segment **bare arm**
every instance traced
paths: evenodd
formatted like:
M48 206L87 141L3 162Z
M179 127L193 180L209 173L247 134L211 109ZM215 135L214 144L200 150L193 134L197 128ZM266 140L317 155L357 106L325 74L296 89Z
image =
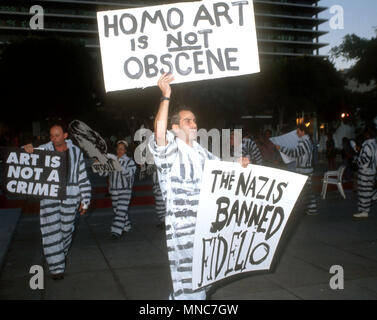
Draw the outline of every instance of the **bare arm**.
M166 146L166 133L168 122L169 100L162 100L159 106L159 109L155 119L154 126L154 130L155 134L156 142L158 146ZM170 84L174 79L172 74L168 73L164 73L160 78L158 82L158 85L161 91L163 97L170 98L171 94L171 89Z

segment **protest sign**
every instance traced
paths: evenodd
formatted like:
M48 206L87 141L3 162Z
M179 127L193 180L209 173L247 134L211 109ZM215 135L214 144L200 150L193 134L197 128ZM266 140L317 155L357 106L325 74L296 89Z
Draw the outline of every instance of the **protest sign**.
M306 176L290 172L257 165L250 165L246 168L242 168L239 164L212 160L206 162L204 170L198 209L194 245L193 268L193 290L199 288L233 275L250 271L269 270L283 231L298 197L306 181Z
M283 146L289 149L294 149L297 147L298 143L298 139L299 139L296 133L296 130L294 130L290 132L280 136L270 138L270 141L276 145ZM290 157L284 153L280 152L280 154L285 164L290 163L295 161L295 158Z
M69 131L80 147L86 154L90 158L95 161L92 166L93 172L103 172L122 171L122 167L115 156L111 156L107 154L107 146L105 141L97 132L93 130L87 125L83 122L78 120L73 120L69 125Z
M61 152L38 150L34 149L34 153L28 153L22 149L18 148L4 148L2 151L2 158L3 172L2 187L6 194L21 196L22 198L51 199L64 200L66 196L67 173L66 154Z
M129 9L97 12L97 19L105 86L106 92L127 89L154 86L163 72L172 72L176 83L243 75L259 72L259 61L253 5L253 1L229 1L207 0L199 2L189 2Z

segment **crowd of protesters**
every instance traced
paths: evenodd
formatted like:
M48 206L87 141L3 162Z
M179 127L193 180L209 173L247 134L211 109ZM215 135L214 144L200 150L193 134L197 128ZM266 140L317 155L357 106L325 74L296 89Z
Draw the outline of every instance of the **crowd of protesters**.
M191 218L182 222L195 228L180 238L172 229L176 219L183 217L182 212L197 212L196 199L200 190L203 166L206 160L218 159L196 142L197 127L195 114L187 107L174 112L168 127L171 76L163 76L159 83L162 95L156 119L154 133L148 141L148 147L154 157L155 166L146 171L153 175L154 192L156 199L156 211L160 220L165 220L165 227L168 239L169 257L174 288L170 299L206 299L206 290L191 291L190 272L183 275L179 267L181 261L186 261L184 270L191 268L192 258L192 237L196 227ZM85 163L83 152L68 139L69 134L63 125L55 123L48 130L32 138L24 132L16 132L2 128L0 138L0 147L24 147L27 152L33 152L33 146L41 146L48 150L71 152L69 170L73 170L70 179L70 189L67 193L75 202L70 200L66 203L41 200L41 229L45 254L53 279L64 279L65 261L71 241L74 217L78 209L81 214L85 213L90 204L91 183L87 175L88 167ZM316 148L311 137L309 128L304 125L300 125L295 128L298 139L298 146L290 148L274 144L270 139L274 133L269 129L256 133L244 131L242 139L242 153L240 163L245 167L249 164L253 164L293 171L308 176L301 201L304 205L304 212L309 215L318 214L316 197L312 189L312 177L314 173ZM356 218L367 218L373 201L377 195L375 185L377 166L376 128L370 125L355 139L343 138L341 150L336 149L332 131L328 132L325 139L321 141L322 145L321 150L328 162L327 170L335 170L337 166L337 157L341 159L341 165L345 165L344 181L352 180L357 172L358 212L352 215ZM116 149L116 156L122 167L122 171L109 173L109 189L115 214L111 230L112 237L116 240L131 229L131 222L128 217L128 211L134 180L137 176L137 166L133 158L137 143L133 140L134 132L122 131L104 138L109 152ZM190 190L196 190L197 194L186 192L184 188L188 182L180 176L187 173L195 178ZM67 230L49 230L60 225L63 217L69 219L63 223ZM282 154L294 159L293 164L285 164L282 158ZM56 215L54 222L43 220L53 214ZM55 209L61 205L62 217ZM178 197L186 197L186 201L177 201ZM174 194L173 190L180 190L180 194ZM231 139L231 145L234 145L234 135ZM79 172L78 177L74 176L73 172ZM176 205L183 202L182 208ZM186 282L181 282L184 275ZM172 189L172 181L176 185Z

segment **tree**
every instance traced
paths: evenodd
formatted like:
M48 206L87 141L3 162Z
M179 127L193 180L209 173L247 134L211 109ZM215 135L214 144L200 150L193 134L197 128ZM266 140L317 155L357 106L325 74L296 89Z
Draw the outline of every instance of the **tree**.
M261 73L250 82L250 87L253 87L252 94L249 98L250 103L249 110L261 109L259 110L272 109L278 122L287 122L294 123L297 111L302 111L317 112L320 117L324 119L331 119L341 110L343 102L344 90L344 81L331 62L327 60L317 57L283 58L264 62L261 66Z
M343 57L349 61L355 59L356 61L355 65L352 68L349 75L356 78L360 82L364 83L369 84L371 80L377 81L377 37L372 37L371 39L361 38L354 34L350 34L352 35L347 35L343 38L343 42L338 46L332 48L331 53L334 58ZM376 29L376 35L377 33L377 27Z

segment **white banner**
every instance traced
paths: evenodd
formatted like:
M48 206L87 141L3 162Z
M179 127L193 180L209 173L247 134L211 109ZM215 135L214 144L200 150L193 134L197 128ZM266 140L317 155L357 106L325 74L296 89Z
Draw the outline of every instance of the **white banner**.
M207 0L199 2L180 3L131 9L97 12L97 18L101 51L104 79L106 92L135 88L155 86L162 72L173 72L175 79L175 83L179 83L249 74L259 72L259 61L253 5L253 1Z
M276 145L283 146L290 149L294 149L297 147L299 139L296 133L296 129L286 134L279 136L270 138L271 142L275 144ZM279 152L285 164L295 161L295 158L290 157L281 152Z
M199 288L233 275L250 271L265 270L269 269L283 231L298 197L306 181L306 176L282 170L250 164L247 168L243 168L237 163L214 161L206 161L204 170L198 210L194 246L193 269L193 290Z

